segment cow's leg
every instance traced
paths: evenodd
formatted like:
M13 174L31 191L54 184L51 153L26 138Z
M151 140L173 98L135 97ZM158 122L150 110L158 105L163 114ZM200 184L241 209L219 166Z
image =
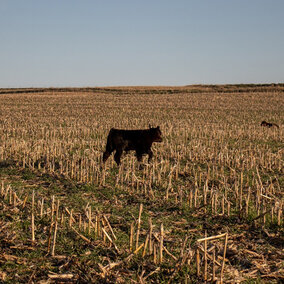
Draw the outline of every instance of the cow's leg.
M140 171L141 170L143 169L142 160L143 154L138 151L138 153L136 150L136 155L138 162Z
M150 160L151 162L153 155L153 153L150 148L148 151L148 163L150 163Z
M103 162L105 163L107 159L108 159L112 152L111 150L111 152L106 150L103 154Z
M138 162L141 162L142 160L142 153L141 153L137 151L136 150L136 155Z
M120 165L120 159L122 155L123 151L124 150L116 150L116 152L114 156L114 158L118 166Z
M105 163L114 150L114 149L111 142L111 135L109 134L107 143L105 152L103 154L103 162Z

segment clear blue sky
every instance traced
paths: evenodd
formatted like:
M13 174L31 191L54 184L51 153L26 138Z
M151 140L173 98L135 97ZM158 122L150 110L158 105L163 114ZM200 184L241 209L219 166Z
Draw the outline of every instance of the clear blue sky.
M284 82L284 0L106 0L0 0L0 87L116 86L121 85L176 85L199 84L251 83Z

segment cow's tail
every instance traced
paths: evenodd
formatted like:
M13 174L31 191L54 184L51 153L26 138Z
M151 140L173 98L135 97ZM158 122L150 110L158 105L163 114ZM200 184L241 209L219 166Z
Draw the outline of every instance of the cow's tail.
M274 123L273 125L277 128L279 129L279 125L278 125Z
M106 151L111 153L112 151L113 153L114 147L113 143L113 139L112 135L113 137L114 128L112 128L109 133L107 138Z
M113 141L112 135L113 137L113 131L114 129L112 128L109 133L107 139L106 149L104 153L103 154L103 162L104 164L109 157L113 151L114 149L113 143L112 139Z

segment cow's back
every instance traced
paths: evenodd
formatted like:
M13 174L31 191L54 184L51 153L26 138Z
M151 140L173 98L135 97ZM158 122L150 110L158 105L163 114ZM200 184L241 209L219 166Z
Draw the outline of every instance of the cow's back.
M128 151L131 150L136 150L142 146L140 145L148 144L148 130L130 130L116 129L112 128L109 135L111 136L111 140L115 148L120 147L122 146L124 150Z

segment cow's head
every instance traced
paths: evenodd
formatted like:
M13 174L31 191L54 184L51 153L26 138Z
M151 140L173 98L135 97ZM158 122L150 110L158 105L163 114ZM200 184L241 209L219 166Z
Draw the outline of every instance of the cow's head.
M153 142L161 142L163 141L162 136L162 134L159 126L155 128L153 128L149 125L151 136L151 137L153 140Z
M261 126L266 126L267 124L267 122L266 121L262 121L261 124Z

